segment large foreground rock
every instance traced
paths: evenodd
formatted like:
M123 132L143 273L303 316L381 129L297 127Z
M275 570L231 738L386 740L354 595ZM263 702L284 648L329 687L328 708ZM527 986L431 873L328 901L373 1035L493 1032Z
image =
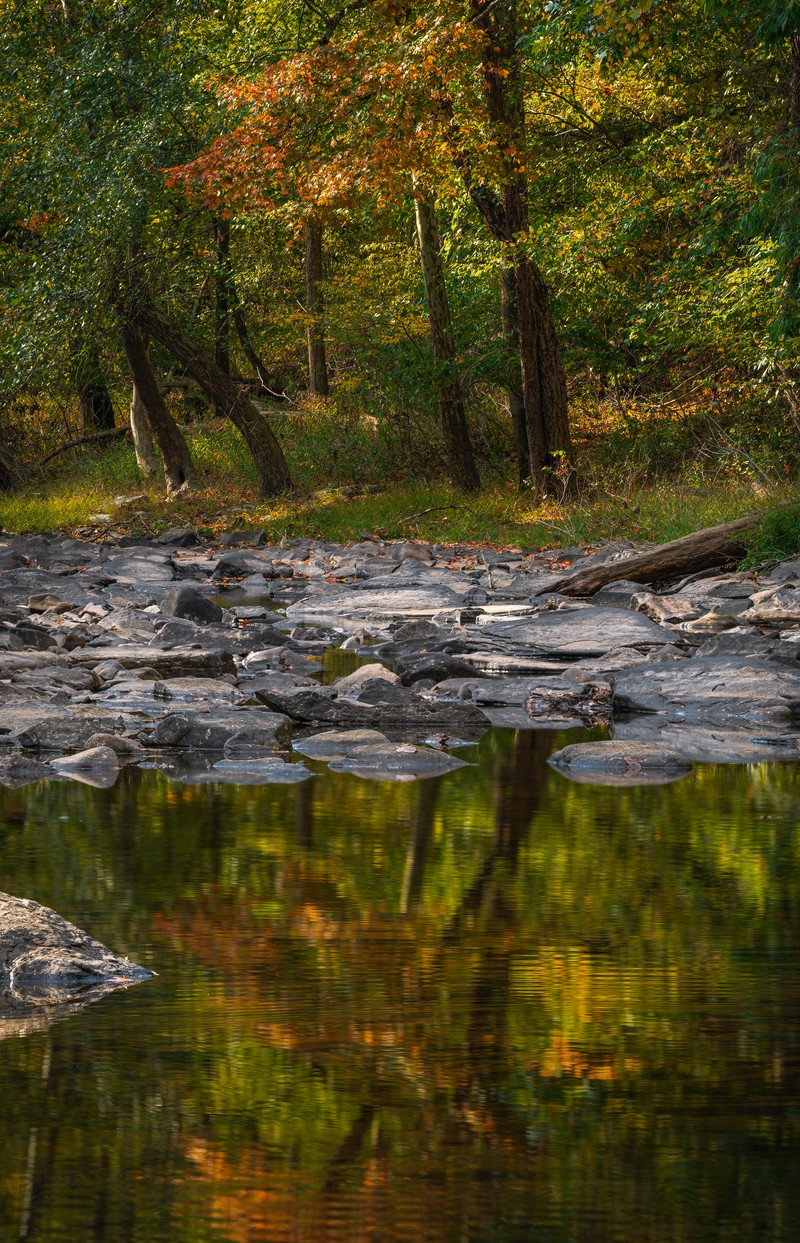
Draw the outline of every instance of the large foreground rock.
M50 909L35 902L0 893L0 1037L22 1034L62 1017L114 990L151 978L153 973L116 954ZM45 1022L37 1021L37 1014L45 1018Z
M720 720L733 719L788 722L800 718L800 670L765 659L753 658L698 657L690 660L645 666L617 675L614 682L614 711L658 713L679 719L704 718Z

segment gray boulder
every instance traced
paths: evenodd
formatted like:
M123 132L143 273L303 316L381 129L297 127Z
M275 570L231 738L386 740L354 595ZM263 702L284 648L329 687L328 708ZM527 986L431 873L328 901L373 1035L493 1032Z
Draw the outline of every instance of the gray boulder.
M225 612L219 605L190 586L183 585L169 590L162 601L160 607L163 614L171 617L188 619L200 624L215 623L221 622Z
M565 659L602 655L614 648L624 647L645 648L670 644L675 636L640 613L630 612L622 609L586 607L581 609L545 611L524 619L497 623L480 628L483 646L520 655L548 655Z
M679 753L657 743L613 740L572 744L556 752L549 757L548 763L574 778L609 784L650 784L676 779L690 771L691 763Z
M32 901L0 893L0 1035L4 1034L2 1021L7 1017L18 1019L21 1005L35 1007L80 1000L94 1000L112 990L152 978L153 973L114 953L50 909Z
M464 761L424 745L394 742L378 731L367 729L332 731L303 739L294 744L294 749L305 756L326 761L332 770L380 780L412 780L423 777L438 776L464 766Z

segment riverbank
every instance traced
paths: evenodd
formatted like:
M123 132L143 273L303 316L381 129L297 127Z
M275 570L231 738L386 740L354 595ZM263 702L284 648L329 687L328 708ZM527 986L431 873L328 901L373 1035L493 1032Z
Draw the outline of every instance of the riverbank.
M599 769L595 752L589 780L677 780L692 762L749 762L797 756L800 711L800 559L760 572L732 568L729 554L678 581L636 582L636 545L629 541L539 551L363 538L347 544L294 539L269 546L262 531L232 531L213 544L186 526L155 537L96 542L50 534L11 537L0 545L0 698L2 705L0 780L8 786L61 778L113 785L122 766L142 763L180 781L251 783L304 781L315 773L298 756L380 780L412 779L446 772L465 763L460 750L493 727L527 729L604 726L613 743ZM570 595L569 572L603 566L605 585L588 599ZM348 654L352 666L325 680L331 652ZM576 780L586 779L586 766L570 754L564 770Z

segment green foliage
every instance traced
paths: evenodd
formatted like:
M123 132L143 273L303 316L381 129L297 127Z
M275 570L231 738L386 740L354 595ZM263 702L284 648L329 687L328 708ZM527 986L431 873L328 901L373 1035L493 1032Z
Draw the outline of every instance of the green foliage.
M747 538L748 552L748 564L756 565L766 562L796 558L800 553L800 501L767 511L759 527Z

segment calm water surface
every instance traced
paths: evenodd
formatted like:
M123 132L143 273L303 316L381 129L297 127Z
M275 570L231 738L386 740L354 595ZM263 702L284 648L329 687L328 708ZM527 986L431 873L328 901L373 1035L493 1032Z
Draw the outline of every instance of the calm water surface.
M468 756L472 766L433 782L386 785L320 770L312 782L292 787L181 786L154 772L127 771L110 791L56 783L0 793L0 889L40 900L160 974L157 980L109 997L45 1031L0 1042L0 1240L251 1243L528 1243L796 1240L800 1237L800 768L703 768L673 785L626 790L571 784L544 763L566 735L492 731Z

